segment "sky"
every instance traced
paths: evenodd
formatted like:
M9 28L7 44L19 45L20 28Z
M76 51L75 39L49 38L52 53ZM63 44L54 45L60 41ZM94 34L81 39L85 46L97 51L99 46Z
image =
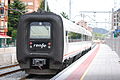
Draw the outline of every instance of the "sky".
M82 19L83 19L83 16L80 15L84 15L84 21L85 20L87 21L89 26L93 27L97 27L107 29L107 30L111 29L111 24L109 23L94 23L97 22L109 22L113 21L111 19L111 14L101 13L95 13L97 14L91 13L82 13L79 11L112 11L112 8L116 7L114 5L115 2L113 1L119 1L117 0L71 0L71 21L72 20L76 21L76 22ZM69 15L69 2L70 0L48 0L48 4L52 12L59 13L64 12ZM119 3L117 2L116 2L117 4Z

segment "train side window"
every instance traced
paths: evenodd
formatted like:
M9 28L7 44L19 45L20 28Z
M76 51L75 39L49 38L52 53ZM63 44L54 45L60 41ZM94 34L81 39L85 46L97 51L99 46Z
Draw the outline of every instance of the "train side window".
M71 32L68 32L68 38L69 42L79 42L83 39L82 38L80 33Z
M66 36L68 36L68 31L66 31Z
M68 31L66 31L65 34L66 43L68 43Z

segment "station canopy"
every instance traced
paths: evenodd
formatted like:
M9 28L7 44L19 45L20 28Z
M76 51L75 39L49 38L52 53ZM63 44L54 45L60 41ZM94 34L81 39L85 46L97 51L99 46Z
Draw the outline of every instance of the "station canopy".
M5 35L1 34L3 35L0 34L0 39L3 38L1 39L11 38L13 38L7 35Z

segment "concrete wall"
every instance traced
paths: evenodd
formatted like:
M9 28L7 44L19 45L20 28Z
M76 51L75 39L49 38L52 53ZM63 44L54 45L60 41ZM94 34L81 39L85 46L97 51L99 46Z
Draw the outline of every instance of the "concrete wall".
M16 54L16 48L14 47L11 47L7 48L0 48L0 65L14 64L17 63Z

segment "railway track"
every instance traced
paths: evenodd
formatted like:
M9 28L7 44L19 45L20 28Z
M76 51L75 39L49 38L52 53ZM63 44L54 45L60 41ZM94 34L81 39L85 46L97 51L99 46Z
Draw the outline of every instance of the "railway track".
M8 80L8 78L11 79L23 80L27 80L25 79L30 80L28 79L32 80L30 79L41 80L48 80L53 77L53 75L47 76L33 75L29 75L22 73L21 72L22 71L24 70L20 68L19 65L20 64L14 64L16 65L12 65L0 67L0 79L3 79L3 80L6 79L5 77L8 76L7 78ZM15 75L25 75L23 76L18 76L18 77ZM18 73L16 72L20 72L20 73ZM2 77L3 77L4 78L2 78Z
M49 80L55 75L29 75L27 76L20 79L21 80Z
M0 77L1 77L11 74L21 71L23 70L21 68L20 70L19 64L14 64L16 65L12 65L0 67Z

